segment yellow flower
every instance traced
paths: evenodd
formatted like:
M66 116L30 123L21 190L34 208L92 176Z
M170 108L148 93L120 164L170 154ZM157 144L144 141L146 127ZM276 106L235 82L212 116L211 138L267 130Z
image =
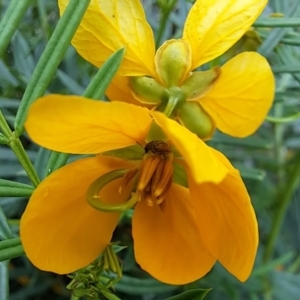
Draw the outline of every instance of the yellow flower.
M239 173L221 153L209 147L194 134L184 127L159 112L154 112L142 107L122 102L98 102L75 96L49 95L36 101L31 107L26 125L26 129L33 141L46 148L62 152L84 154L95 154L95 156L80 159L61 168L50 175L35 190L21 219L20 235L27 256L38 268L62 274L71 272L88 264L100 255L110 241L119 218L120 212L107 212L95 209L87 202L92 198L94 207L103 206L114 207L123 206L130 201L136 203L132 221L135 257L140 266L154 277L163 282L173 284L184 284L202 277L209 271L217 260L231 273L243 282L247 279L252 270L258 243L258 233L256 217L249 197ZM109 156L105 152L117 149L129 150L134 145L142 151L139 159L131 160ZM117 176L94 194L89 195L90 191L99 180L120 172L124 177ZM154 136L158 131L150 131L156 127L163 131L166 140L158 141ZM188 179L185 185L183 178Z
M272 104L274 93L274 79L269 65L265 58L254 52L243 52L224 64L221 68L217 67L205 72L195 72L196 68L220 56L238 41L248 30L267 4L267 0L226 0L222 1L208 0L197 0L191 9L186 20L181 39L167 41L155 52L155 47L152 30L147 22L140 0L92 0L82 21L73 39L72 43L80 55L93 64L98 67L115 51L126 46L126 53L118 74L107 91L109 98L131 103L156 106L157 110L164 111L170 98L177 101L167 115L177 120L200 137L204 139L210 138L215 127L227 134L238 137L244 137L253 133L262 123ZM63 12L69 0L59 0L60 11ZM206 126L202 128L203 122Z

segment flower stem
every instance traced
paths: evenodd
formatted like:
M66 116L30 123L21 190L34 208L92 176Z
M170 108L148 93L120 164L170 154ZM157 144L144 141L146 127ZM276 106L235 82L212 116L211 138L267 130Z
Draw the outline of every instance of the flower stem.
M40 181L38 176L25 150L16 132L12 132L3 115L1 111L0 112L0 128L3 133L3 134L8 140L8 144L16 155L19 161L23 167L33 185L36 187L39 183Z
M12 134L9 145L14 152L18 159L28 176L30 180L35 187L37 187L40 181L40 180L25 150L19 138L17 137L15 132L12 132Z
M181 90L173 89L175 90L171 91L165 108L163 112L166 116L170 117L172 114L174 110L178 105L179 104L185 100L186 98L182 91Z
M300 171L300 150L296 155L294 165L292 172L283 192L279 194L281 196L278 206L277 210L274 217L271 231L269 236L267 242L264 255L264 261L268 261L271 258L276 240L280 229L289 204L294 192L298 187L299 183Z
M4 117L1 110L0 111L0 129L3 134L6 138L9 138L11 134L11 130Z
M177 1L175 0L171 0L171 3L169 3L165 4L165 1L161 1L161 5L162 14L159 26L156 37L156 47L158 48L159 45L161 41L161 39L165 30L167 21L170 14L173 8Z

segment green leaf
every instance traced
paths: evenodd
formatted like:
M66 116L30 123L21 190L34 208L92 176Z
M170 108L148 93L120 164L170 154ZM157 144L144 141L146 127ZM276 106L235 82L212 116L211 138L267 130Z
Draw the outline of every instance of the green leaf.
M83 95L84 96L89 98L98 99L103 99L105 91L114 77L123 59L125 52L125 48L121 48L109 57L98 71L94 78L85 91Z
M17 182L1 179L0 180L0 197L27 197L31 196L31 195L34 190L34 189L32 186L25 184Z
M1 206L0 207L0 238L3 239L8 239L12 238L12 232L7 220L6 216Z
M30 104L44 94L56 71L58 66L61 61L82 18L91 0L83 0L79 1L75 0L70 0L70 1L63 15L60 19L38 63L29 82L22 99L15 121L15 128L19 135L23 132L23 125L25 121Z
M245 179L249 179L261 181L265 178L266 174L267 173L263 170L254 168L250 168L240 165L235 164L235 167L237 167L241 173L241 176Z
M106 290L101 290L101 293L109 300L121 300L120 298L110 292L104 291Z
M15 0L11 0L8 8L5 14L2 18L2 20L0 24L0 56L1 58L3 54L9 44L14 33L18 27L19 24L22 18L26 12L28 8L32 3L32 0L21 0L23 1Z
M15 77L10 71L8 67L2 62L4 61L0 61L0 77L1 81L3 81L15 87L17 87L19 84L18 80Z
M14 65L16 66L17 70L22 77L23 77L27 84L33 72L35 65L34 59L32 53L31 55L31 50L27 40L26 39L18 30L14 35L14 36L11 43L11 47L19 50L14 52Z
M289 17L291 18L285 17L272 17L264 18L266 17L262 17L257 19L254 24L255 27L299 27L300 25L300 18L294 17Z
M60 70L57 70L57 75L58 79L62 82L64 86L68 88L69 91L73 94L81 95L84 91L84 87L83 87L80 85L72 78L67 74L64 72Z
M208 293L211 289L192 289L194 290L189 290L175 296L168 298L164 300L200 300L204 299L204 298Z
M300 73L300 65L297 65L293 64L295 65L290 65L274 66L272 69L272 71L275 73Z
M207 143L210 144L215 144L219 143L227 145L239 146L243 146L251 148L270 149L272 149L273 145L273 141L270 139L270 140L257 137L253 136L241 139L242 138L236 138L225 135L218 132L214 135L212 140Z
M25 255L23 247L21 244L20 238L14 238L12 239L8 239L0 242L0 261L2 261L20 256Z
M277 266L286 264L292 261L292 260L295 256L295 253L291 251L281 256L280 257L269 262L264 264L261 264L257 267L255 267L252 273L252 276L261 276L265 275L274 270Z
M62 153L52 151L46 168L46 173L45 175L47 176L56 170L65 165L68 159L69 155L70 154Z
M290 29L288 28L275 28L269 33L267 37L257 50L260 54L266 57L270 55L271 53L280 42L281 40L287 33ZM294 2L291 6L287 14L287 16L293 16L298 14L300 9L300 7L297 2Z
M145 295L150 294L170 292L175 290L179 287L170 285L164 284L151 278L147 279L140 279L131 277L124 275L123 276L121 280L121 281L117 283L114 287L117 291L127 293L131 295Z
M0 262L0 299L3 300L9 300L9 274L8 261L3 261L5 262Z

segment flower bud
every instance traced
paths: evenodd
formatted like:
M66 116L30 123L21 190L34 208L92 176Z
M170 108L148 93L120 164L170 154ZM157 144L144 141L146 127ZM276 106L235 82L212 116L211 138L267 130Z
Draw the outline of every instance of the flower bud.
M207 71L203 71L195 72L187 79L181 87L183 91L186 95L187 99L191 100L195 100L197 99L205 93L216 79L217 79L221 72L221 68L219 67L215 67Z
M130 77L130 81L129 79L131 89L136 99L142 103L147 104L151 104L155 105L160 103L163 99L167 97L167 95L165 91L165 88L158 83L152 78L144 76L140 76L142 77Z
M186 102L178 109L177 114L179 120L181 124L182 124L192 132L198 135L198 137L204 140L207 140L211 138L214 132L215 126L214 122L211 118L205 111L198 102L194 101L192 102Z
M188 75L189 71L191 67L191 54L190 47L188 42L182 39L176 40L169 40L164 43L158 50L156 54L155 60L156 70L163 84L164 84L168 87L175 86L179 86L185 79Z

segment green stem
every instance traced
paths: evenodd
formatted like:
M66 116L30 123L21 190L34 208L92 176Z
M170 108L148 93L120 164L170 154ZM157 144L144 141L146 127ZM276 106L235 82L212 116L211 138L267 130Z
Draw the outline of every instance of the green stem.
M171 12L173 8L177 1L175 0L173 0L169 5L168 3L167 7L161 7L162 11L162 15L157 33L156 38L156 48L158 48L161 41L161 39L165 30L168 19ZM164 1L166 0L162 0Z
M184 94L181 90L182 89L176 90L178 89L173 89L175 90L171 91L165 108L163 112L166 116L170 117L172 114L175 108L186 99L185 95Z
M30 180L35 187L37 187L40 181L40 180L25 150L19 138L17 137L15 132L12 132L9 144L11 148L14 152L18 159L28 176Z
M1 58L10 42L12 37L18 26L22 18L31 4L33 0L11 0L8 8L0 24L0 56Z
M3 115L1 109L0 112L0 129L5 137L8 138L10 138L11 134L12 133L10 128L6 120Z
M273 221L270 234L268 238L266 247L264 255L264 261L268 261L271 258L276 240L280 230L286 211L291 200L294 192L298 187L299 183L300 173L300 150L296 156L293 169L289 180L286 181L287 183L283 192L278 195L282 196L278 202L278 205Z
M268 121L272 123L279 124L284 124L293 122L300 118L300 112L297 113L286 117L276 117L268 116L266 117L266 121Z
M29 178L35 187L39 184L40 181L38 176L25 150L16 132L12 132L5 119L1 111L0 112L0 128L5 136L8 140L8 144L16 155L19 161L23 167Z

